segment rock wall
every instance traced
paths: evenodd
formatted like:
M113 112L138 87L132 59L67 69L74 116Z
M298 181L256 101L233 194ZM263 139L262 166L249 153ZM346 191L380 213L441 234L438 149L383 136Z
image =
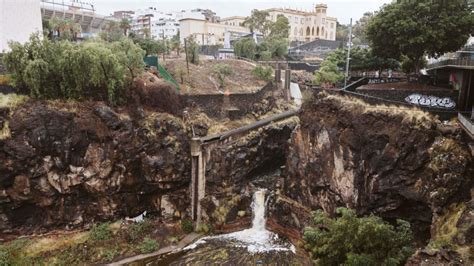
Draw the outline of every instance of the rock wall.
M474 175L474 166L473 159L460 129L443 125L427 114L411 109L403 109L369 105L360 100L320 93L305 103L302 109L300 127L292 134L287 163L288 176L285 180L284 194L312 209L321 208L332 214L336 207L344 206L356 209L361 214L375 213L389 220L401 218L411 222L418 240L424 244L430 237L430 227L448 204L469 199Z
M134 216L146 210L159 215L170 209L167 205L172 204L172 209L179 211L170 215L182 215L189 204L188 190L190 163L188 153L188 139L186 128L178 118L162 113L146 113L141 110L131 113L125 111L117 113L107 106L97 103L65 104L55 103L59 106L37 102L28 103L9 115L3 115L3 120L8 120L11 136L0 141L0 232L9 232L13 229L33 230L40 228L63 226L80 226L91 222ZM161 201L165 194L168 200Z

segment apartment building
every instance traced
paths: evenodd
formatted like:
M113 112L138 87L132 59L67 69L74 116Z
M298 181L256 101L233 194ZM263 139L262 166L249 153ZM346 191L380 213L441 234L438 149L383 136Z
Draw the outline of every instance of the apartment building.
M312 41L318 39L336 41L336 35L337 19L332 17L327 16L327 4L317 4L313 11L306 11L284 8L275 8L267 9L269 16L269 20L275 21L279 15L283 15L288 19L290 26L289 37L290 41L296 41L303 42Z

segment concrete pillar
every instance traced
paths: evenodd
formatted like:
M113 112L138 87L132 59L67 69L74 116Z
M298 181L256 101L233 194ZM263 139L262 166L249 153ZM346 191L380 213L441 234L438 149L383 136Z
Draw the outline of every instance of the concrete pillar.
M191 143L191 157L192 161L191 178L191 212L192 218L196 223L197 226L201 221L201 209L200 202L205 196L205 168L203 156L201 138L192 138Z

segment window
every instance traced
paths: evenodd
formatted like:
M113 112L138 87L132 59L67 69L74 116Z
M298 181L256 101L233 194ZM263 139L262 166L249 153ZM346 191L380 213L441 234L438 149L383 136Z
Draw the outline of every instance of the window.
M302 17L300 21L302 25L303 23L304 25L304 19Z
M322 18L322 24L325 25L326 21L325 22L325 18Z
M296 16L294 19L295 24L296 23L298 23L298 18Z
M294 29L294 35L296 36L298 31L296 27Z

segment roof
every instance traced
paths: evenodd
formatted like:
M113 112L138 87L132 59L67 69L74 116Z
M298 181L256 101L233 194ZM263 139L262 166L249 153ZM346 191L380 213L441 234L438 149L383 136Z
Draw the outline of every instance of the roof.
M240 19L244 20L247 18L243 16L231 16L229 17L221 18L220 22L221 21L225 21L229 20Z

